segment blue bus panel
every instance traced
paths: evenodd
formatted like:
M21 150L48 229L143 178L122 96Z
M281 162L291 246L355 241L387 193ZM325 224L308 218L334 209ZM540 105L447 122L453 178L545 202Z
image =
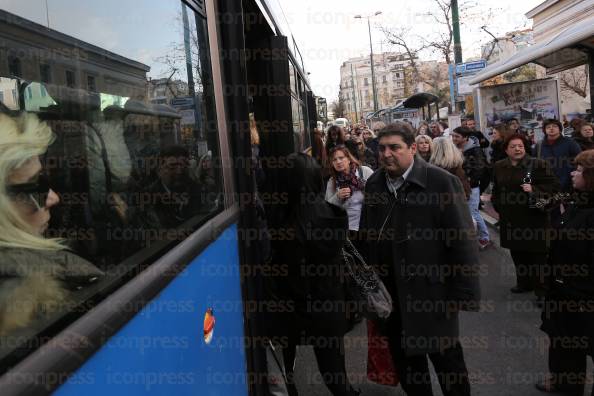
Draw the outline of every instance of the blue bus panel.
M114 336L61 387L54 393L59 396L98 395L173 395L177 396L194 395L208 396L213 395L240 396L247 395L246 361L244 343L243 311L240 278L237 226L233 225L228 229L198 257L149 304Z

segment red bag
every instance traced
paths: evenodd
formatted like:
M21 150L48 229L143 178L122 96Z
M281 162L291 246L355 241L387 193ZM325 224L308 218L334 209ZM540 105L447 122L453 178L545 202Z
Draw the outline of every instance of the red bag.
M371 381L382 385L395 386L399 385L399 378L389 349L388 336L381 334L379 327L373 320L367 320L368 353L367 372L367 378Z

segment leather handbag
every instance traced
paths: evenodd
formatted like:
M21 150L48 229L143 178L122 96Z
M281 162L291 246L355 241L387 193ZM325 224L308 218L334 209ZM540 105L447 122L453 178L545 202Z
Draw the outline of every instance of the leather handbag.
M369 319L385 319L389 317L393 309L393 303L390 294L372 266L368 265L354 246L351 241L347 239L342 250L343 259L346 270L346 286L349 296L356 302L361 314Z

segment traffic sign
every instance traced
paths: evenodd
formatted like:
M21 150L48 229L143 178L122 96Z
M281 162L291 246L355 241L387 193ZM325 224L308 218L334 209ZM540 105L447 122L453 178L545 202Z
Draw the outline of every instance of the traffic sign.
M187 108L193 108L195 103L193 97L177 97L179 98L174 98L170 100L170 105L178 109Z
M485 60L479 60L477 61L469 62L456 65L456 74L461 75L469 74L471 73L475 73L487 67L487 61Z

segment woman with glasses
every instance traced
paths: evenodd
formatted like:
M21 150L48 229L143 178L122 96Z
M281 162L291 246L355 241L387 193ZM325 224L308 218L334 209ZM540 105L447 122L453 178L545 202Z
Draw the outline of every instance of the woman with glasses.
M338 146L331 150L330 156L331 166L330 171L331 177L326 186L326 200L330 203L343 208L347 211L349 222L349 229L352 239L356 240L356 234L359 228L359 223L361 210L363 203L363 194L366 180L373 174L373 170L367 166L363 166L359 163L345 146Z
M51 216L50 209L60 202L58 194L50 188L40 157L46 152L54 137L49 127L34 115L24 114L14 118L0 113L0 336L13 333L59 313L66 313L66 309L77 290L97 280L103 274L94 265L70 252L62 239L44 238Z

